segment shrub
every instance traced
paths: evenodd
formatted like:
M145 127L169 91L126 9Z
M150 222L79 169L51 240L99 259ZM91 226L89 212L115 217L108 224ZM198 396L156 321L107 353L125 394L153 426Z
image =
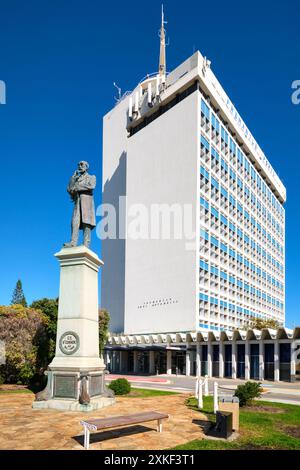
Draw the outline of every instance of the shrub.
M104 348L107 341L108 334L108 330L110 318L110 316L107 310L105 309L99 309L99 346L100 356L104 355L103 354Z
M235 392L235 396L239 398L241 408L243 406L251 405L254 398L258 398L261 396L262 390L261 384L259 383L249 381L244 384L238 386Z
M39 355L39 351L46 340L46 332L47 318L40 312L30 308L27 308L21 305L13 305L8 307L0 306L0 340L4 341L5 345L6 359L5 364L1 365L0 372L5 382L10 383L15 383L28 384L31 380L35 372L42 373L48 363Z
M131 392L131 386L127 379L123 378L119 378L110 382L109 388L114 391L115 395L125 395Z
M20 369L18 375L18 384L26 385L30 384L31 381L35 374L35 369L34 364L30 363L31 362L26 362Z

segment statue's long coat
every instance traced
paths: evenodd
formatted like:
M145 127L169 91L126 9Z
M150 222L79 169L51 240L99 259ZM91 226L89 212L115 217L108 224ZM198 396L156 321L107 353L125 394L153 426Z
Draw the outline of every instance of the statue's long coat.
M96 226L95 211L93 195L93 190L96 185L96 176L86 173L78 177L76 176L72 176L69 183L67 190L73 199L75 204L74 210L74 214L79 204L80 212L80 228L82 228L82 224L88 224L94 227Z

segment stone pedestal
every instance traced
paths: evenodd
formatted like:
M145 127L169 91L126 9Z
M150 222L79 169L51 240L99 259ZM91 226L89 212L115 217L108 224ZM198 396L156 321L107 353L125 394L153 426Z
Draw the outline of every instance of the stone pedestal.
M63 410L86 411L94 410L114 403L114 394L104 385L105 367L103 359L99 357L98 291L98 270L103 263L94 252L82 245L77 247L65 248L55 255L61 264L60 280L59 303L55 357L49 365L47 373L47 387L36 396L36 400L33 404L33 408L50 408Z

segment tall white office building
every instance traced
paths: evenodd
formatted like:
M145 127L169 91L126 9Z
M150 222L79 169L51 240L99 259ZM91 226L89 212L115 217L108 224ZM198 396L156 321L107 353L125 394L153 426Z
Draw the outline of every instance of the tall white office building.
M246 327L252 318L275 319L283 326L285 319L285 213L283 206L287 191L212 71L210 62L198 51L169 74L165 71L164 31L162 23L159 72L142 80L131 93L126 94L104 118L103 141L103 202L113 204L117 209L118 229L127 230L139 204L151 215L156 208L168 207L170 218L175 217L178 207L192 210L192 224L183 237L145 236L144 231L138 240L131 237L104 240L102 256L105 264L102 275L102 304L111 314L111 332L128 336L195 334L199 332L228 332ZM119 196L124 197L119 208Z

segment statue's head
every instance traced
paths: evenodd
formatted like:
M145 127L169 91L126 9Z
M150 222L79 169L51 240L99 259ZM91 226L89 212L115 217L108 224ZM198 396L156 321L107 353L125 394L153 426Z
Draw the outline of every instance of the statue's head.
M86 172L88 170L89 166L88 162L84 161L80 161L78 164L78 171L82 174Z

